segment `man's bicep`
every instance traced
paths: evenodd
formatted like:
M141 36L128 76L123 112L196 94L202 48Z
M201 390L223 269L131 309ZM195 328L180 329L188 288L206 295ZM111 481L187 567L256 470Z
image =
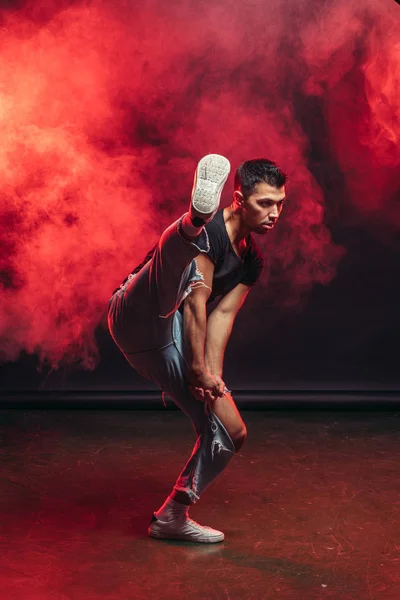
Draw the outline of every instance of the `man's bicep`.
M242 306L251 288L252 287L242 283L240 283L224 296L222 298L216 307L215 310L221 313L228 314L234 317Z

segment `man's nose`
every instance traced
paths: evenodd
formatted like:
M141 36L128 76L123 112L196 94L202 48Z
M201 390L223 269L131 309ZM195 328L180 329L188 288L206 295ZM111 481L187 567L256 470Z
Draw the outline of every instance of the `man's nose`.
M270 218L272 218L277 219L279 215L278 206L277 208L276 204L270 213Z

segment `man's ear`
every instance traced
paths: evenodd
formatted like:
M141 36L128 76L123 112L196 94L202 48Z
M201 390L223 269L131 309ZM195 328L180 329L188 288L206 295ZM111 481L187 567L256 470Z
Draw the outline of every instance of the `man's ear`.
M244 205L243 204L243 199L244 201L243 195L239 190L235 190L233 194L234 201L240 206Z

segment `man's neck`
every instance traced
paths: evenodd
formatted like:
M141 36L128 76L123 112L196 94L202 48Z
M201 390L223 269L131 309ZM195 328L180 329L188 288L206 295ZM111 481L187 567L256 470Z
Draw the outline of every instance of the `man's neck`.
M232 205L224 209L223 213L224 215L224 219L228 234L233 245L239 247L243 245L243 241L250 233L249 228L243 223L241 215L241 210Z

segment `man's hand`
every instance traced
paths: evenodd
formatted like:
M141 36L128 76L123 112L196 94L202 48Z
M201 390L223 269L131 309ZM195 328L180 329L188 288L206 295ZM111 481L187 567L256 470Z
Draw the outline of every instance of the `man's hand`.
M189 387L191 392L197 400L205 402L212 401L218 397L222 397L224 394L225 385L223 381L220 377L215 377L210 373L206 371L202 371L201 373L192 374L189 378L190 383Z

